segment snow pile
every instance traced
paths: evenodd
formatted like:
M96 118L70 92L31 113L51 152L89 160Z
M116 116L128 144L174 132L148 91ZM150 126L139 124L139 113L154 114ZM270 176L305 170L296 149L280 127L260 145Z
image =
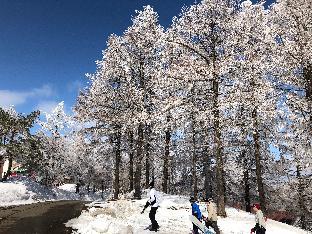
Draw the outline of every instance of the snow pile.
M103 233L121 234L122 233L128 234L133 233L138 234L143 233L147 233L150 231L144 230L150 223L147 210L144 214L139 213L141 212L146 201L146 199L140 200L126 200L112 201L104 203L94 203L90 204L88 210L83 212L79 217L71 220L65 225L78 230L77 233L86 233L90 234ZM158 233L185 233L185 230L190 230L191 226L191 223L187 222L189 218L190 208L187 198L176 196L164 196L161 205L156 215L157 220L161 227L161 231Z
M226 210L228 217L224 218L218 220L218 224L221 228L224 233L227 234L237 233L238 234L249 234L251 229L255 224L255 219L254 215L234 208L227 208ZM307 234L308 232L303 230L283 223L268 219L266 223L267 227L266 233L271 234L269 233L280 234Z
M99 203L95 202L88 205L88 209L78 217L67 222L66 226L71 227L76 230L74 233L78 234L96 234L100 233L119 234L139 234L152 233L145 228L151 224L148 215L148 210L143 214L140 213L147 199L140 200L122 200ZM192 225L188 218L191 213L190 204L187 197L177 196L163 195L161 203L156 215L156 219L160 226L159 234L169 234L191 233ZM223 234L249 234L251 229L255 224L254 215L231 208L227 208L228 218L219 218L218 224ZM307 234L307 232L297 228L268 219L267 226L267 233L286 234Z
M48 200L83 200L90 201L102 199L100 194L94 194L90 193L90 195L86 194L75 194L75 184L66 184L61 186L57 188L48 188L26 177L17 178L11 179L5 182L0 182L0 206L7 206L14 205L27 204L36 202L40 202Z
M0 183L0 206L12 205L25 204L33 203L34 202L33 197L35 193L28 191L26 186L22 184L8 183Z
M76 189L76 185L74 184L64 184L60 186L58 186L59 189L71 192L74 192L75 194Z

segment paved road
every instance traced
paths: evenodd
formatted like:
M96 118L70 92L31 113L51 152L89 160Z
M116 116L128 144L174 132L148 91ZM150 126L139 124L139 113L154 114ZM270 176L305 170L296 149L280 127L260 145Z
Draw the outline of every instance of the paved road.
M85 206L86 202L78 201L58 201L56 202L48 202L17 206L5 207L0 207L0 234L67 234L72 232L71 228L66 228L64 224L69 220L75 217L78 217Z

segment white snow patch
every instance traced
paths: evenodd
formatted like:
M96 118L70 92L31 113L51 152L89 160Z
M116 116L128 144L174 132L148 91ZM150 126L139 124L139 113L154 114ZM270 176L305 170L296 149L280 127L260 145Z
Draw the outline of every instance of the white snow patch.
M8 206L15 205L28 204L37 202L41 202L49 200L81 200L88 201L101 200L101 194L98 193L94 194L93 193L87 194L75 194L75 184L65 184L57 188L49 188L38 183L34 181L27 177L21 177L17 178L11 179L5 182L0 182L0 206Z
M146 210L144 214L140 213L147 199L140 200L122 200L106 202L94 202L88 205L88 210L82 212L80 216L67 222L66 226L71 227L76 230L74 233L79 234L96 234L100 233L117 234L139 234L152 233L148 230L144 229L151 224L148 215L149 210ZM192 225L188 218L192 211L187 197L172 195L166 195L162 194L162 201L156 215L156 219L160 225L159 234L172 234L191 233ZM254 215L234 208L226 208L228 218L219 218L218 224L223 234L249 234L251 229L255 224ZM308 232L302 230L288 225L271 220L267 221L267 233L282 234L307 234Z
M28 191L26 186L22 184L4 183L0 183L0 206L13 205L26 204L33 203L34 201L32 197L36 194L34 192Z
M60 186L58 186L59 189L71 192L75 192L76 190L76 185L74 184L64 184Z

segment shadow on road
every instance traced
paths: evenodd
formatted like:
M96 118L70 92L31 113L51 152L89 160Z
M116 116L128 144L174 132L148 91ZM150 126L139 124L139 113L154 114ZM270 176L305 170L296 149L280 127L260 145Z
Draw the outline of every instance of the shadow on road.
M79 216L81 212L85 207L86 202L80 201L57 201L55 202L50 202L38 203L27 205L18 206L2 208L0 211L0 234L67 234L72 232L72 229L65 227L64 223L71 219Z

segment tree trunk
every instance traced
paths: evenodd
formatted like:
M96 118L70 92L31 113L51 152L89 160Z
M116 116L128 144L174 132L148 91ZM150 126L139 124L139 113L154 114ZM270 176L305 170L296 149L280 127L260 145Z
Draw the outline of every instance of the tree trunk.
M8 161L9 159L8 169L6 173L4 175L2 179L2 181L6 181L11 174L13 159L13 158L10 152L8 152L9 156L9 157Z
M244 190L244 194L245 208L246 212L251 212L251 207L250 192L249 175L249 168L247 159L245 158L246 156L246 152L244 149L242 152L242 160L244 160L244 170L243 174Z
M149 185L150 181L150 147L151 143L150 145L151 126L149 125L146 126L145 139L145 180L146 188Z
M303 72L304 78L306 82L306 99L307 97L308 101L312 101L312 65L308 65L308 66L304 68Z
M81 186L79 182L77 182L76 185L76 192L75 193L79 194L80 190L80 186Z
M120 182L119 175L120 171L121 153L121 149L120 151L121 145L121 137L120 126L117 126L116 139L115 159L115 165L114 182L114 199L118 199L118 197L120 190Z
M210 152L208 147L209 143L207 139L209 139L209 133L207 128L205 125L204 121L200 121L200 127L203 131L201 133L199 144L203 146L202 147L201 157L203 161L203 165L204 183L204 191L203 198L205 199L212 198L212 180L211 163Z
M7 172L4 173L4 175L2 179L2 181L6 181L11 174L13 159L13 157L10 151L8 150L7 149L8 159L9 161L8 168ZM4 135L3 140L3 144L6 145L6 141L7 139ZM11 142L14 138L15 133L13 131L11 138Z
M141 172L142 168L143 150L143 138L144 124L142 123L140 123L138 129L137 151L136 162L136 166L134 182L134 186L135 190L134 197L137 199L141 199Z
M251 208L250 193L249 177L249 173L247 169L245 169L244 172L244 179L243 177L244 183L244 188L245 192L244 196L245 204L245 211L247 212L251 212Z
M149 154L150 143L147 143L146 146L146 150L147 150L145 154L146 159L145 162L145 184L147 188L150 182L150 152Z
M254 108L252 113L253 125L253 133L254 147L255 153L256 171L256 175L258 190L261 208L264 213L266 213L266 204L264 188L262 176L262 167L261 163L260 146L260 136L258 126L257 112L257 108Z
M132 191L134 187L133 186L133 178L134 180L133 176L134 172L133 168L134 162L133 164L134 154L134 150L133 137L133 133L132 129L129 133L129 192L131 192Z
M300 216L300 227L305 230L307 229L306 215L307 211L305 206L304 195L304 184L303 179L301 175L301 168L298 164L296 168L298 183L299 181L298 188L298 201Z
M222 174L223 189L224 195L224 202L226 205L227 201L226 186L225 176L224 165L223 161L223 157L221 158L222 160L222 169L223 167Z
M196 141L195 124L195 120L194 113L191 113L192 129L192 183L194 198L197 199L198 191L198 186L197 169L197 158L196 145Z
M168 124L165 136L165 149L164 158L163 175L163 191L164 193L168 193L168 189L169 171L169 163L170 145L171 133L171 129L169 125L170 120L170 116L168 114L167 116L167 124Z
M168 178L169 176L168 189L168 193L170 194L174 194L174 173L175 169L174 166L174 162L173 157L170 157L169 160L169 174Z
M216 167L217 199L218 215L225 217L226 216L225 207L225 192L224 175L222 151L221 133L220 124L220 115L218 99L219 95L219 85L218 78L215 73L214 75L213 86L213 94L214 92L213 101L213 105L214 127L214 138L216 149Z
M312 135L312 64L308 64L306 68L304 68L303 72L304 78L306 82L306 88L305 86L306 92L306 100L307 98L310 113L309 114L310 116L309 121L309 125L310 135Z
M104 199L104 180L102 180L101 183L101 198Z
M204 179L205 195L204 197L205 199L212 198L212 179L211 164L211 160L208 152L206 150L208 149L204 150L206 151L204 155L205 162L204 163L205 181Z
M5 162L5 158L2 154L0 157L0 181L1 181L3 180L2 175L4 171L3 170L4 168L3 167ZM0 144L4 145L6 144L6 140L5 136L1 137L0 138L0 142L1 140Z
M2 177L3 171L4 162L4 160L5 162L4 157L0 156L0 181L2 181Z

